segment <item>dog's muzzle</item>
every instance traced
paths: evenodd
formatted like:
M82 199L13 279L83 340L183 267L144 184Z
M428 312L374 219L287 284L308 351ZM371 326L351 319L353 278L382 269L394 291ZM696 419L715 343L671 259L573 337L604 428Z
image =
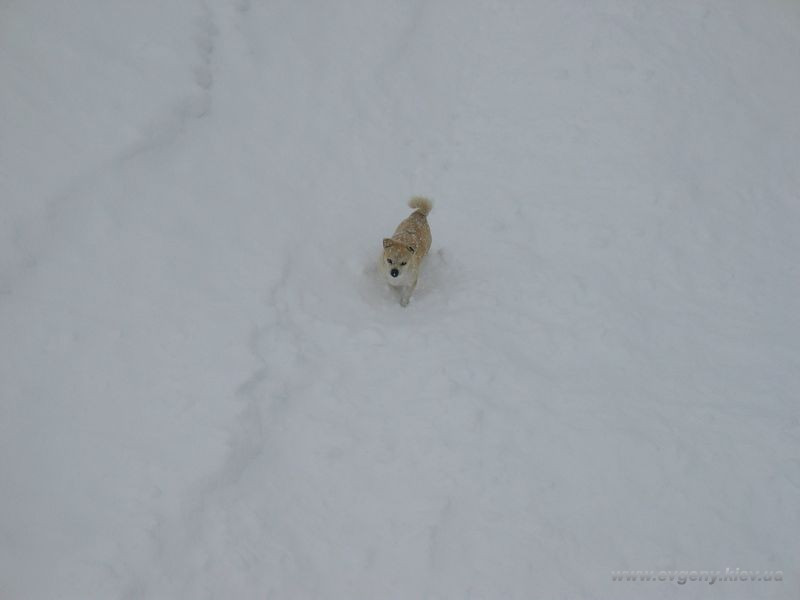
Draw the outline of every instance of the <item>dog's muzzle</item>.
M390 273L392 277L397 277L399 274L399 270L395 268L391 269Z

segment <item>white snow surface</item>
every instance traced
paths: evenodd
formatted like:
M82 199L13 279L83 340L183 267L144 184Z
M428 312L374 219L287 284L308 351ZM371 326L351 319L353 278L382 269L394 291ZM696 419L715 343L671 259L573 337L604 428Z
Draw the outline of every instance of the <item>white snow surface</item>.
M797 598L800 593L800 241L800 3L788 0L408 1L7 0L0 9L0 599L266 598L397 599ZM375 270L382 241L407 214L411 194L432 196L433 246L410 306L402 309ZM611 570L723 570L783 570L783 582L612 582Z

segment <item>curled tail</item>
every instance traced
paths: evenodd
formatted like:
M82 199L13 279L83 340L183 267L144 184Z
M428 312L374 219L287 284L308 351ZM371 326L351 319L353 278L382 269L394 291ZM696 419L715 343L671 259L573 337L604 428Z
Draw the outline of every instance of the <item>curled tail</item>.
M424 197L416 196L411 198L408 205L412 208L416 209L425 216L429 214L432 209L432 201Z

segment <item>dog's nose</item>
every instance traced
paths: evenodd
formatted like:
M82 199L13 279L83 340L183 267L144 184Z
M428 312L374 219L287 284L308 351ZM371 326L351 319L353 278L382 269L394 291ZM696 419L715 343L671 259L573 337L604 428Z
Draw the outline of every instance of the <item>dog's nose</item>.
M395 268L393 268L390 272L391 276L393 277L397 277L399 274L399 270Z

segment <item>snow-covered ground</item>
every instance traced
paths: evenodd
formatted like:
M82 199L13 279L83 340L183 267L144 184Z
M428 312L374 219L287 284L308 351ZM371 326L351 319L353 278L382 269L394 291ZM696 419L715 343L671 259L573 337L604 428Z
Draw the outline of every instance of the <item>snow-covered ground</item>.
M424 1L88 0L12 0L0 4L0 593L2 599L261 598L287 599L796 598L800 592L800 162L800 3L787 0ZM433 247L410 307L401 309L374 269L381 241L408 212L405 202L412 193L433 196ZM722 570L782 570L783 582L612 582L611 570Z

